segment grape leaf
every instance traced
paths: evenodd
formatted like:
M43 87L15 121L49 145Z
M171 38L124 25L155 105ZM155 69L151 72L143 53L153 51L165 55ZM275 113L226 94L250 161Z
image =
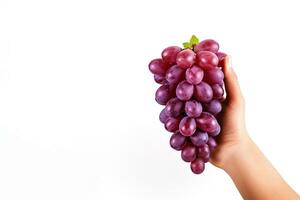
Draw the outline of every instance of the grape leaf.
M188 42L184 42L183 45L185 49L187 48L191 48L191 44Z
M199 43L199 39L194 35L193 34L190 40L190 45L193 46Z

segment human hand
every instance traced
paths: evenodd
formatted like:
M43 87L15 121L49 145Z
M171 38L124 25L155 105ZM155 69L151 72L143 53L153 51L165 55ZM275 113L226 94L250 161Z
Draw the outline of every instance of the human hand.
M231 66L230 57L226 56L225 65L223 69L225 77L224 79L227 96L223 104L223 110L220 114L220 122L222 130L220 135L218 136L217 141L218 145L214 151L211 156L210 162L217 167L222 168L229 162L228 158L232 157L232 154L239 150L239 146L244 144L248 139L248 137L245 125L245 112L244 99L241 92L236 74L235 73Z

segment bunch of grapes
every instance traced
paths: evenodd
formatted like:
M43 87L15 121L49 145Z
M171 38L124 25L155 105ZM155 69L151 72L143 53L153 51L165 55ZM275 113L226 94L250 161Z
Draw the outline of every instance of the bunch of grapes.
M181 152L182 159L186 162L190 162L191 171L198 175L203 172L205 167L205 163L208 162L211 154L217 146L215 137L219 135L221 130L220 126L217 120L218 115L221 111L224 92L223 86L224 75L222 69L226 55L225 53L219 52L219 44L215 41L210 39L204 40L199 43L198 39L193 35L189 42L183 43L184 48L176 46L171 46L164 49L161 54L161 58L154 59L149 64L149 69L154 75L154 80L161 85L157 90L155 94L155 99L159 105L165 105L159 116L160 121L164 124L166 130L173 133L170 139L170 146L174 149Z

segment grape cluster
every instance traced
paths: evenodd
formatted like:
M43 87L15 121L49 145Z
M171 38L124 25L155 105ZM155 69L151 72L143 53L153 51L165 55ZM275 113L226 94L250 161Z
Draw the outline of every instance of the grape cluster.
M222 69L226 55L225 53L219 52L219 45L216 41L209 39L199 42L197 38L193 40L194 35L188 43L184 43L185 48L175 46L171 46L164 49L161 54L161 58L154 59L149 64L149 69L154 75L154 80L161 85L157 90L155 94L155 99L159 105L165 105L159 116L160 121L164 124L166 130L173 133L170 139L170 146L174 149L181 152L182 159L186 162L190 162L191 171L198 175L203 172L205 167L205 163L208 162L211 154L217 146L215 138L220 134L221 128L217 120L218 115L221 111L224 92L223 85L224 75Z

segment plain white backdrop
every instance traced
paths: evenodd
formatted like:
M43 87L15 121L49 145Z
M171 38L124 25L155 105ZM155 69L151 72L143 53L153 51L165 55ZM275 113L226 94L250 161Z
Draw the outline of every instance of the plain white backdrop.
M184 1L98 0L62 0L42 1L0 0L0 200L39 199L101 199L105 200L116 199L241 199L240 195L229 177L221 170L208 164L204 173L199 176L192 174L187 163L182 162L179 153L171 149L168 144L170 134L166 132L157 117L162 107L155 103L154 94L157 87L147 67L149 60L159 56L162 49L170 45L180 45L195 33L200 39L213 38L220 42L221 50L230 54L246 100L248 130L253 139L285 179L298 193L300 192L299 127L300 100L299 89L300 82L299 59L300 33L299 24L300 14L298 0L273 1L269 0L235 1L216 1L188 0Z

